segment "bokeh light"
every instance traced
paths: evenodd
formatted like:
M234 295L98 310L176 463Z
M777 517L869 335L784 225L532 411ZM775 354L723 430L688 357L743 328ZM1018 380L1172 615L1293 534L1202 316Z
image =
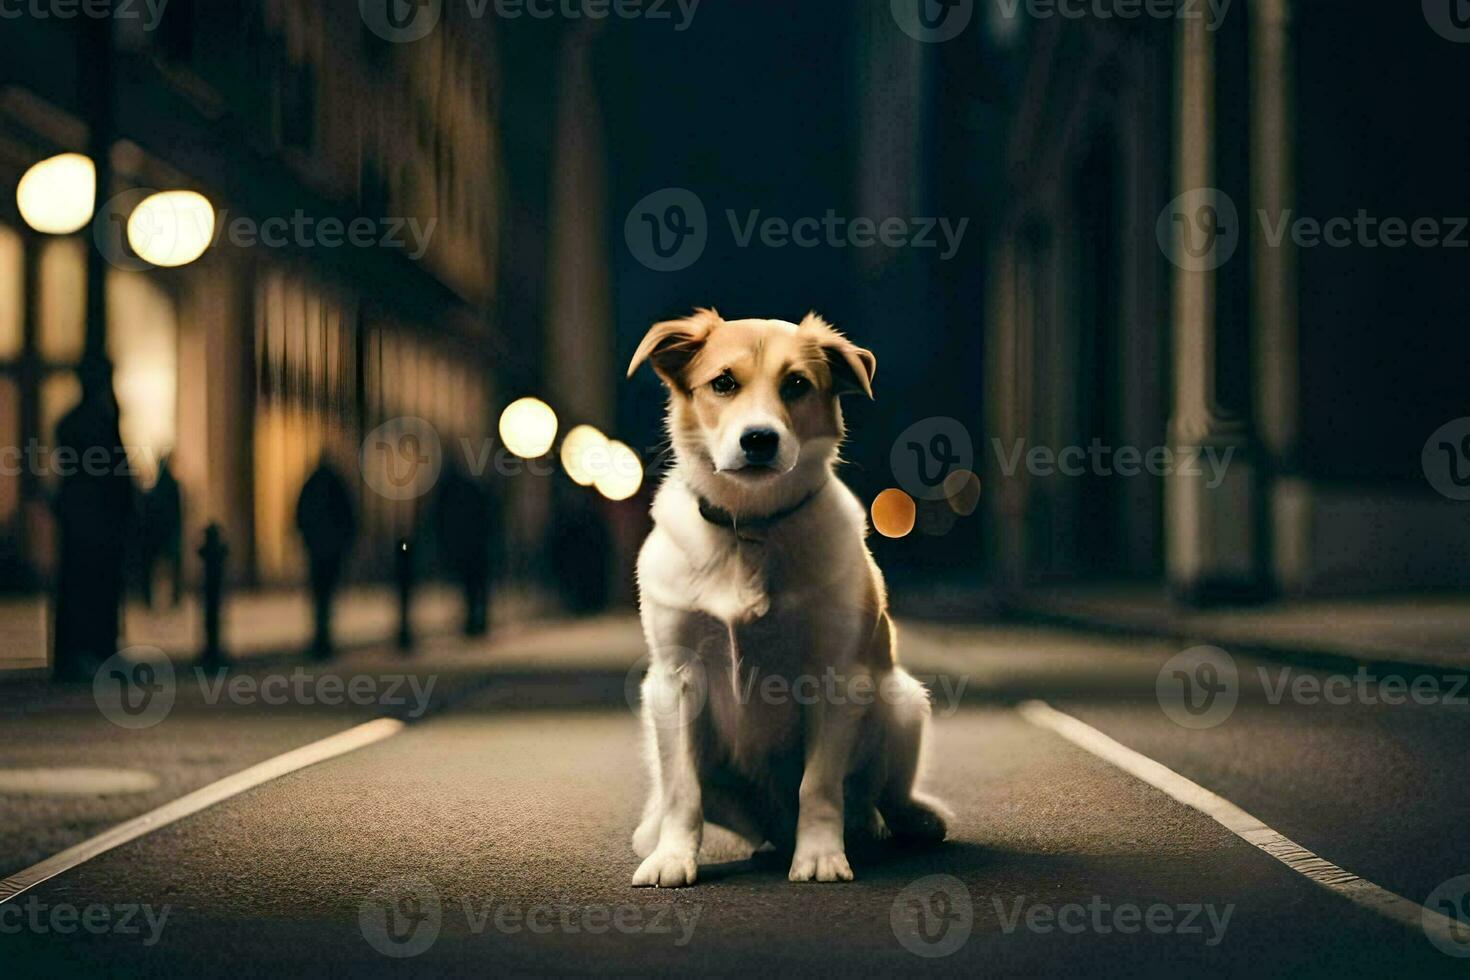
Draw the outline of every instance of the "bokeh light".
M516 456L526 459L534 459L545 455L554 443L558 425L557 417L549 405L537 398L528 396L518 399L506 407L500 416L498 430L504 445Z
M643 467L636 453L624 443L614 440L608 443L607 465L602 472L596 474L595 487L608 500L619 501L632 497L640 489L643 477Z
M168 191L151 195L140 202L128 219L127 230L129 244L139 257L156 266L170 268L186 265L198 259L209 247L213 239L215 224L215 211L206 197L193 191Z
M914 500L902 490L895 488L889 488L880 492L873 501L871 511L874 528L883 536L891 538L901 538L909 534L914 528L916 517L916 506Z
M581 424L572 428L563 440L560 452L560 459L563 469L573 481L582 486L590 486L595 482L597 474L606 468L609 439L593 425Z
M17 205L23 220L35 231L48 234L70 234L83 228L92 219L96 198L96 174L94 162L83 154L65 153L44 160L31 167L22 177L17 188Z
M964 469L957 469L948 474L943 482L942 488L951 509L958 515L963 517L971 515L977 507L981 496L981 481L975 473Z

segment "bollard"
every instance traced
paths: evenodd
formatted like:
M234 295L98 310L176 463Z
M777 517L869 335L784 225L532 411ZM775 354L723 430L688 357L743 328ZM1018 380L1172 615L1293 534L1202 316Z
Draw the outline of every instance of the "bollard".
M413 648L413 639L411 621L412 593L414 584L413 551L410 541L405 538L399 540L395 549L395 573L398 590L399 608L399 626L397 644L399 650L406 652Z
M203 562L203 584L202 588L204 644L200 659L205 666L218 666L224 664L226 658L221 644L222 607L224 587L224 572L228 548L223 541L222 532L219 523L212 523L205 529L203 543L198 553Z

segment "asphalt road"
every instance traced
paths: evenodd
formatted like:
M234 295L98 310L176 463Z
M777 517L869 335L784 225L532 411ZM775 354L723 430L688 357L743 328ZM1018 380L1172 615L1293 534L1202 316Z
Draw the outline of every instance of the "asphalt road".
M743 855L727 838L709 841L695 888L655 891L628 886L637 862L627 844L644 792L636 722L623 697L628 630L606 627L610 657L601 664L538 663L539 654L470 660L362 661L339 672L435 676L436 690L400 735L275 780L104 854L0 906L0 947L22 975L268 975L803 972L852 975L935 972L1007 976L1382 976L1465 975L1470 962L1436 949L1422 931L1391 922L1311 882L1212 820L1022 717L1014 702L1039 697L1232 801L1326 859L1419 903L1470 866L1463 824L1470 802L1462 758L1470 744L1470 709L1455 705L1322 704L1291 694L1271 704L1282 666L1235 657L1240 703L1211 728L1183 728L1162 711L1154 683L1173 650L1158 644L1035 630L913 631L919 666L942 670L927 785L957 812L950 843L924 851L880 847L854 856L855 883L792 885L777 855ZM220 705L182 683L174 712L156 728L124 733L98 715L86 690L0 695L0 716L13 737L0 747L0 766L127 765L163 775L151 792L107 799L0 795L0 872L5 874L223 774L385 712L383 705Z

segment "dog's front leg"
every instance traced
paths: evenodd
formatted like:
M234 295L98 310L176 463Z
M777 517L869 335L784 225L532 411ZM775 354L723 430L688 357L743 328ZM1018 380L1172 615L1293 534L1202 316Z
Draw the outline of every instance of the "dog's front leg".
M631 883L635 886L677 887L694 884L697 877L697 855L703 831L702 799L691 728L703 701L686 671L673 666L655 664L643 684L643 721L653 729L658 759L659 823L657 845L636 870Z
M799 807L795 851L788 877L791 881L849 881L854 878L845 853L843 834L844 820L844 780L849 770L864 708L853 704L833 703L819 699L809 710L804 770L799 793Z

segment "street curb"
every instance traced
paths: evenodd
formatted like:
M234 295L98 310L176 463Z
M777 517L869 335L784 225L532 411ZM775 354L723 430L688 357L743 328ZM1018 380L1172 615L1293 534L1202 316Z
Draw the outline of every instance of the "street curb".
M1203 644L1216 646L1229 651L1315 670L1352 673L1363 667L1376 676L1403 674L1427 675L1439 677L1460 676L1470 672L1470 663L1432 663L1407 657L1387 657L1382 654L1327 649L1228 637L1158 624L1115 621L1078 612L1067 612L1035 605L1013 603L1006 606L1002 617L1012 622L1058 627L1113 636L1143 636L1176 642L1183 648Z

